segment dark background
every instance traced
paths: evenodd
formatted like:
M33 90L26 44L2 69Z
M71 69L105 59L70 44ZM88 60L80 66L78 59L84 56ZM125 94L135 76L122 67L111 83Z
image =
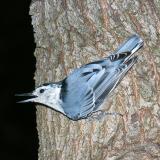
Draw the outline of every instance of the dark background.
M36 110L33 104L17 104L16 101L17 100L14 96L15 93L20 93L27 92L31 91L34 87L34 80L33 80L35 68L35 59L34 54L35 45L33 35L33 29L31 25L31 18L29 15L29 10L30 0L17 0L13 1L2 1L0 5L0 160L36 160L37 159L38 142L36 126L36 118L35 114Z

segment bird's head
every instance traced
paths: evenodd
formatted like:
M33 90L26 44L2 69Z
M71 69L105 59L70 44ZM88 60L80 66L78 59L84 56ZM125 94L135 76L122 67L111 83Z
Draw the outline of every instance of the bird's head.
M27 99L25 100L23 100L17 103L24 103L31 102L44 104L50 107L56 103L57 103L57 102L60 98L61 85L60 84L50 83L48 84L44 84L36 88L36 89L29 93L17 94L14 96L18 96L27 97Z

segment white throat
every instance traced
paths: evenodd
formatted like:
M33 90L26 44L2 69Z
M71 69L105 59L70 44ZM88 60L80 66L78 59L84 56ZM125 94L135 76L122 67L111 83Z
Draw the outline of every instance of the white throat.
M44 95L40 97L39 97L41 102L44 104L45 104L50 107L64 114L65 114L65 113L61 105L62 103L60 99L60 95L61 89L60 87L56 87L54 88L48 89L46 94L45 92L45 95Z

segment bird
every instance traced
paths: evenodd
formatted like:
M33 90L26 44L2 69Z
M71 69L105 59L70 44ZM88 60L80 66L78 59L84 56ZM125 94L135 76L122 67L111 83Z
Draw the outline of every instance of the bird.
M45 83L41 85L31 92L30 93L16 94L16 96L25 96L30 97L18 103L26 103L31 102L41 104L59 112L71 120L77 121L81 119L86 119L91 116L94 112L100 111L102 105L104 101L120 82L126 74L132 67L137 61L138 56L132 55L143 46L143 41L138 34L134 34L125 41L112 53L108 57L98 60L92 62L81 66L81 67L77 68L65 78L59 82L55 82Z

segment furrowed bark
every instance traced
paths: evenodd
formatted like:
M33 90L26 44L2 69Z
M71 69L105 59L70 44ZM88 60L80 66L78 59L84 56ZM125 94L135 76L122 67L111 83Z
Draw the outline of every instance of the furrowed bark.
M159 110L160 102L160 0L155 0L151 1L147 0L137 0L133 1L129 0L64 0L33 0L30 7L30 14L32 17L32 23L34 30L34 35L36 44L35 55L37 60L35 78L37 86L43 83L62 80L66 76L75 68L80 66L85 63L97 60L107 56L116 49L120 43L132 34L137 33L141 36L145 43L143 48L138 52L139 58L138 62L123 80L113 93L107 100L104 106L107 112L119 112L124 116L106 116L98 120L81 120L76 122L70 120L61 114L47 108L37 106L37 126L39 138L39 160L81 160L98 160L123 159L127 160L144 159L154 160L160 158L160 108Z

